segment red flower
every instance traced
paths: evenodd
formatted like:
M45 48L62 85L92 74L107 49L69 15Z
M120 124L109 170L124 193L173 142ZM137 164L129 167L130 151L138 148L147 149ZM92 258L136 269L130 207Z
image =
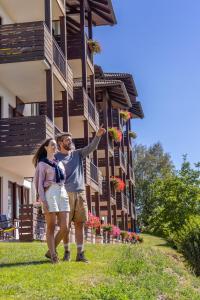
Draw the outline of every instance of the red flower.
M110 127L108 131L110 135L116 142L120 142L122 139L122 133L118 128L114 127L111 128Z
M111 181L113 182L114 186L117 191L123 191L125 187L125 185L124 181L117 177L111 177Z
M86 226L93 228L99 228L101 225L99 217L94 216L93 214L89 212L88 215L88 221L86 222Z

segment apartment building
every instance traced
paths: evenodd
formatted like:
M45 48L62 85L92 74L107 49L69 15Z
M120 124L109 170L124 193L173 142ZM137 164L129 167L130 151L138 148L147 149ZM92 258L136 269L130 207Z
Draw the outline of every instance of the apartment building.
M94 38L93 31L93 26L108 26L117 24L111 0L34 0L0 0L0 198L0 211L12 219L17 219L19 215L19 205L31 203L34 199L32 181L34 170L32 159L35 150L45 138L54 136L63 131L71 131L76 148L86 146L92 139L100 124L104 124L107 132L100 142L98 150L85 159L85 178L87 198L89 210L101 218L104 222L118 225L123 229L134 229L135 215L135 188L132 158L132 145L129 133L131 129L131 119L143 117L141 104L136 100L137 92L132 76L128 74L105 73L99 66L94 66L94 52L90 45ZM108 130L114 126L122 131L122 140L117 144L112 138ZM125 184L124 191L117 191L113 189L112 176L122 179ZM129 111L131 117L126 123L121 119L121 111Z

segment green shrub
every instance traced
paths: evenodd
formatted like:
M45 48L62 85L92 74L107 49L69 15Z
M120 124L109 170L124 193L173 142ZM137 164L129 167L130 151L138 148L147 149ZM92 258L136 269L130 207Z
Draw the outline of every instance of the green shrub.
M200 276L200 216L193 216L189 218L189 219L183 227L176 233L174 237L174 241L177 246L178 250L182 253L190 266L197 276Z

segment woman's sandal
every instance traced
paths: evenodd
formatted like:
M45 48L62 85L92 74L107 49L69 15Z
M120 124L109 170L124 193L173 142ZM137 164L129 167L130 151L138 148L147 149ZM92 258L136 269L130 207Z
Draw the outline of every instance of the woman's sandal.
M51 260L52 264L56 264L60 262L59 261L57 254L54 254L51 256Z

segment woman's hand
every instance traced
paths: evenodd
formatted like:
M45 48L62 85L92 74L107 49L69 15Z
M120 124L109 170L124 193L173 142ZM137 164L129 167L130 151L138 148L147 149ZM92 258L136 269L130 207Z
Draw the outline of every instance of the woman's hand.
M48 205L47 201L43 201L42 203L44 214L48 213Z

